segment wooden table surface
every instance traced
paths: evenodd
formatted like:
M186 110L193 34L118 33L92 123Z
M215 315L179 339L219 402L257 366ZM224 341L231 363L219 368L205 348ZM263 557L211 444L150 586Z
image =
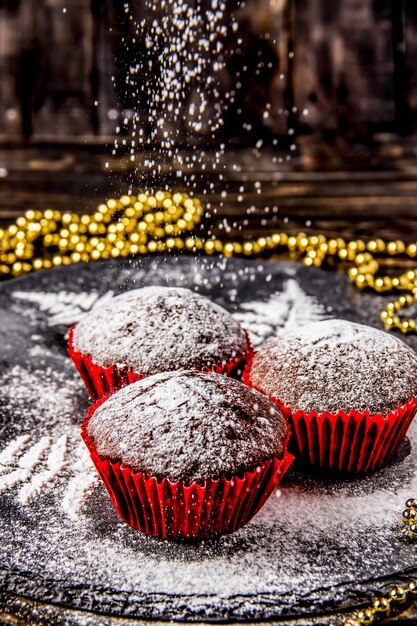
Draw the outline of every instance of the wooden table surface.
M322 232L329 236L398 239L409 241L417 240L417 144L411 136L407 140L392 136L381 136L379 142L371 145L330 143L316 137L303 136L298 143L298 151L289 163L284 160L288 152L265 148L261 153L250 149L229 149L215 172L211 167L215 153L207 152L204 159L206 170L197 164L192 171L196 181L196 192L204 203L210 202L210 216L206 223L212 234L227 239L244 236L261 236L280 229L289 232ZM111 155L111 140L104 140L86 143L82 140L64 143L0 143L0 223L9 223L29 208L69 210L79 212L91 212L104 199L126 193L130 186L134 192L152 187L152 177L142 169L138 172L125 157ZM161 173L157 188L165 184L171 189L184 189L184 184L172 173L178 167L161 155ZM218 171L224 172L224 181L219 181ZM223 228L225 217L231 229ZM147 155L143 153L138 163L145 160ZM226 190L227 196L222 199L221 192ZM232 168L235 163L240 171Z

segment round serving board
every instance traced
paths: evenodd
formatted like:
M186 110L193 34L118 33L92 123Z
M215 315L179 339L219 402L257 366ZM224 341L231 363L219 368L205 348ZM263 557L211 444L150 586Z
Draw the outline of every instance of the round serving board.
M144 536L121 522L96 475L78 431L87 410L89 398L66 352L65 335L70 325L104 297L146 285L180 285L195 289L231 311L251 333L255 345L259 346L269 337L312 320L340 317L380 327L379 313L385 301L379 296L358 293L345 277L296 264L185 257L160 258L74 266L38 273L2 284L0 291L0 588L4 598L15 596L81 611L73 614L74 623L86 612L135 619L214 621L297 618L309 625L316 616L352 608L394 583L417 574L415 547L402 530L401 514L406 499L417 494L417 430L413 425L395 463L371 476L348 481L315 475L294 467L258 515L244 528L232 535L198 544L176 544ZM415 337L406 338L416 348Z

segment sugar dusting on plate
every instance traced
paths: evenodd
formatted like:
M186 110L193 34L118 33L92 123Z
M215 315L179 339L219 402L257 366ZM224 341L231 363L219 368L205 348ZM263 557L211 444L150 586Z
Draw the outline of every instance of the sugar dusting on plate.
M84 609L110 611L116 614L141 616L150 619L257 619L303 611L311 612L316 604L332 607L356 601L360 581L373 580L377 572L403 571L415 565L415 547L401 535L401 512L405 499L417 492L417 470L415 457L405 445L396 463L372 476L350 481L333 482L292 472L258 515L244 528L230 536L196 545L172 544L141 535L119 520L79 438L79 424L86 412L87 396L63 349L42 342L42 330L38 329L37 352L31 358L39 360L42 351L55 352L56 366L49 370L46 364L30 368L16 365L1 377L2 443L0 447L1 478L20 470L30 470L27 478L4 491L0 500L0 577L10 592L21 592L28 580L19 577L19 572L29 572L36 585L38 597ZM248 308L238 307L237 315L264 309L266 301L246 300ZM268 328L284 326L285 322L271 305L271 315L267 314ZM416 424L409 433L412 453L417 444ZM37 303L22 303L18 306L29 306L36 312ZM46 322L49 313L41 311L42 324Z

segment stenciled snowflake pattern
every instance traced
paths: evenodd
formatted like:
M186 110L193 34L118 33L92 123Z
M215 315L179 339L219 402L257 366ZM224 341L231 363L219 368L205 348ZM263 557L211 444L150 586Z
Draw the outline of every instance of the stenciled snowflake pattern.
M327 311L315 298L306 294L293 278L286 281L282 291L274 293L269 299L263 302L255 301L241 304L241 310L233 315L246 329L249 333L254 347L259 348L268 340L280 334L303 325L330 318Z
M32 303L38 306L39 310L48 314L48 324L50 327L59 326L67 326L69 327L78 322L89 312L113 297L115 293L111 290L102 295L95 291L78 293L65 291L55 292L31 292L15 291L12 296L17 300Z
M0 453L0 494L10 491L15 491L17 501L24 506L30 504L40 497L50 492L60 477L64 475L68 478L61 500L61 509L72 519L76 518L81 512L84 504L89 494L99 481L84 444L80 442L73 453L70 452L67 434L62 435L54 442L50 436L43 436L36 440L29 433L17 437L8 443ZM72 455L76 461L70 463Z
M29 506L36 505L38 499L51 494L59 499L58 506L68 517L75 519L81 512L89 493L100 482L87 449L80 437L78 424L84 416L84 387L77 375L69 378L67 373L49 368L29 369L16 365L1 376L0 385L2 389L1 404L2 415L13 415L15 421L21 425L21 431L0 444L0 494L8 494L21 505Z

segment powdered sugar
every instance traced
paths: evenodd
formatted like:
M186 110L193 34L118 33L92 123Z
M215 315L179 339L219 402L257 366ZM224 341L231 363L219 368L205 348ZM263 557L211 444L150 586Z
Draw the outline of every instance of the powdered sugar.
M168 617L203 619L272 617L299 606L311 606L318 601L346 601L346 586L352 586L352 580L388 571L390 561L396 553L397 567L411 567L414 563L414 547L403 542L399 530L401 526L400 512L405 498L417 490L415 463L407 456L396 480L394 468L388 468L374 477L352 482L331 484L327 481L294 478L281 488L281 498L271 498L251 523L230 537L198 545L173 545L140 535L119 521L102 487L90 497L86 516L69 522L51 508L45 524L33 510L32 516L38 520L25 543L25 559L34 567L42 555L52 555L41 564L40 579L71 580L73 584L94 585L94 590L84 588L83 595L87 603L111 598L111 610L115 613L160 619ZM17 524L15 532L23 537L24 527ZM19 556L15 555L14 566L19 566ZM91 606L83 603L76 606Z
M33 444L30 448L19 460L17 465L17 469L13 469L9 472L5 471L3 475L0 476L0 493L5 491L14 487L19 483L27 481L30 477L34 470L40 462L42 458L49 446L51 441L50 437L44 436L37 442Z
M181 479L196 482L233 475L252 469L274 456L281 458L283 453L283 441L287 431L286 422L282 415L268 399L237 381L219 374L184 371L155 375L124 388L112 396L96 410L88 425L88 434L93 440L100 457L122 462L137 471L160 478L168 477L173 481Z
M33 332L37 345L35 370L12 361L7 373L0 374L2 430L0 452L8 472L16 470L20 458L45 436L53 440L28 480L47 469L47 460L52 444L64 434L68 434L67 457L57 480L23 505L19 500L21 482L0 497L0 583L6 592L82 609L78 617L71 617L71 623L85 623L85 610L145 620L263 620L276 617L309 615L358 605L375 592L389 588L408 569L415 569L415 545L403 536L401 514L406 499L417 492L417 422L409 431L411 454L406 444L394 464L373 475L350 481L335 481L290 471L280 489L280 498L273 496L248 525L232 535L197 545L171 544L141 535L120 521L90 461L79 435L80 421L86 416L87 394L66 355L63 339L47 327L48 312L38 314ZM209 261L209 269L200 268L199 285L214 285L218 294L241 287L245 277L254 275L253 288L236 292L237 314L243 299L255 310L268 301L269 295L255 290L264 279L252 264L240 262L246 272L239 275L237 261L218 271ZM90 267L92 285L101 284L104 292L123 278L125 289L135 285L127 280L136 272L139 282L147 272L117 270L108 263L95 275ZM289 277L281 264L271 264L271 295L279 290L277 279ZM182 285L194 279L193 260L184 264ZM57 281L54 287L75 293L77 285ZM28 291L36 287L33 282L42 281L42 273L25 279ZM339 292L325 301L336 307L346 294ZM157 276L169 273L171 265L160 264ZM88 294L88 282L79 282L78 289ZM80 265L71 275L76 276L84 271ZM32 334L25 339L29 354ZM323 285L333 277L323 273ZM380 310L371 300L368 310ZM2 308L7 309L9 301L3 296ZM42 348L47 356L40 366ZM20 300L19 307L33 306ZM334 277L343 286L344 277ZM14 360L20 356L10 348Z
M80 410L80 397L84 397L85 393L83 386L76 375L66 376L61 372L50 369L30 371L16 365L0 379L2 390L2 409L9 415L13 415L20 427L28 432L11 439L0 452L0 493L11 491L16 494L17 501L24 505L34 504L38 499L48 494L63 477L67 476L68 486L62 486L62 507L72 516L79 513L84 502L82 493L98 483L98 478L83 444L79 439L79 421L86 408ZM81 455L82 463L76 464L77 453ZM74 498L70 495L75 492ZM74 491L74 483L77 487Z
M84 444L81 441L73 454L69 480L61 504L62 509L68 517L74 520L79 520L80 513L92 492L99 482L99 477L91 463L88 451Z
M44 369L32 371L16 364L1 378L2 390L2 401L6 409L12 409L15 415L22 418L22 427L30 416L29 424L48 424L50 432L54 432L54 426L62 427L62 420L66 420L70 423L76 413L79 403L80 392L83 388L83 384L69 368L71 375L67 375L63 372L55 370L48 366Z
M274 293L266 300L262 301L257 300L241 303L241 309L233 314L236 320L249 332L252 343L256 347L263 345L267 339L292 329L308 323L329 318L329 312L312 296L305 293L296 280L290 278L284 284L282 291ZM27 292L17 291L13 292L13 298L21 302L30 303L37 306L41 312L47 313L47 326L65 326L69 327L80 321L91 310L113 298L114 292L110 290L101 295L96 291L79 293L62 290L56 293L52 292ZM210 280L195 269L194 279L197 285L208 285ZM171 269L169 275L172 281L185 282L185 275L180 271L175 272ZM141 282L145 275L144 270L135 271L134 282ZM236 300L237 289L230 288L228 296L232 302ZM26 307L21 310L26 315L33 317L33 310ZM158 279L162 280L164 273L160 267L155 267L152 271L158 270ZM239 277L235 274L231 276L236 280Z
M90 310L112 298L114 294L111 290L101 296L97 291L76 293L62 290L56 293L52 292L28 292L14 291L13 296L16 300L33 303L39 306L40 311L48 313L48 325L52 327L55 326L70 326L81 320Z
M200 368L206 365L221 364L247 352L247 341L243 330L228 312L209 300L184 288L147 287L123 294L96 308L75 327L73 337L75 350L91 356L94 362L105 367L115 364L121 367L127 367L138 373L146 375L182 368Z
M6 447L0 454L0 472L3 472L7 467L13 463L15 459L21 452L25 447L27 443L31 440L31 436L27 434L26 435L22 435L11 441Z
M413 456L405 457L399 470L392 466L374 476L351 482L332 483L294 477L281 488L279 498L271 498L264 508L248 526L229 537L197 546L170 545L142 536L119 521L102 486L95 490L98 478L92 473L85 447L77 438L69 442L67 466L63 468L57 483L51 486L52 499L46 499L43 490L37 500L29 500L24 507L33 522L29 531L25 520L15 519L12 537L8 525L0 525L4 539L12 546L22 542L13 557L14 567L18 569L21 558L40 581L49 578L64 580L75 577L75 584L94 581L94 586L112 589L113 609L122 612L122 606L136 607L136 614L162 618L168 615L179 617L196 616L203 618L253 616L271 616L307 597L318 597L316 589L331 584L337 586L330 594L336 602L348 581L357 576L360 562L362 577L371 576L374 569L385 572L392 554L399 554L399 545L391 536L400 540L400 513L405 499L417 490L417 470ZM18 399L24 387L34 394L34 386L42 386L42 372L28 374L24 369L15 369L14 397ZM26 449L33 460L32 442L25 435L18 438L13 447L17 456ZM401 544L401 567L411 566L414 561L414 549ZM1 458L16 467L12 448ZM73 429L64 417L56 431ZM339 560L344 553L343 567L334 568L333 559ZM62 403L62 415L68 415L68 398ZM42 435L41 440L45 460L48 455ZM123 589L123 602L119 603L118 589ZM417 434L414 426L410 435L417 440ZM377 537L377 551L371 537ZM41 570L36 574L37 563L41 563ZM33 418L26 414L30 425Z
M65 463L67 454L67 447L68 437L64 433L51 447L46 462L46 469L35 476L28 483L24 484L19 493L19 500L24 504L35 498L39 494L52 486L65 467Z
M336 412L340 410L347 412L351 410L368 411L372 414L380 413L384 415L407 402L417 395L417 354L403 342L392 335L376 329L342 320L331 320L311 324L271 342L254 356L250 377L253 384L268 394L275 397L294 410Z
M289 278L286 282L282 291L275 293L267 300L263 302L256 301L252 302L244 302L241 306L242 310L236 313L235 316L249 333L253 345L257 348L265 344L268 339L285 333L306 324L325 319L329 316L322 305L313 297L307 295L295 280Z

